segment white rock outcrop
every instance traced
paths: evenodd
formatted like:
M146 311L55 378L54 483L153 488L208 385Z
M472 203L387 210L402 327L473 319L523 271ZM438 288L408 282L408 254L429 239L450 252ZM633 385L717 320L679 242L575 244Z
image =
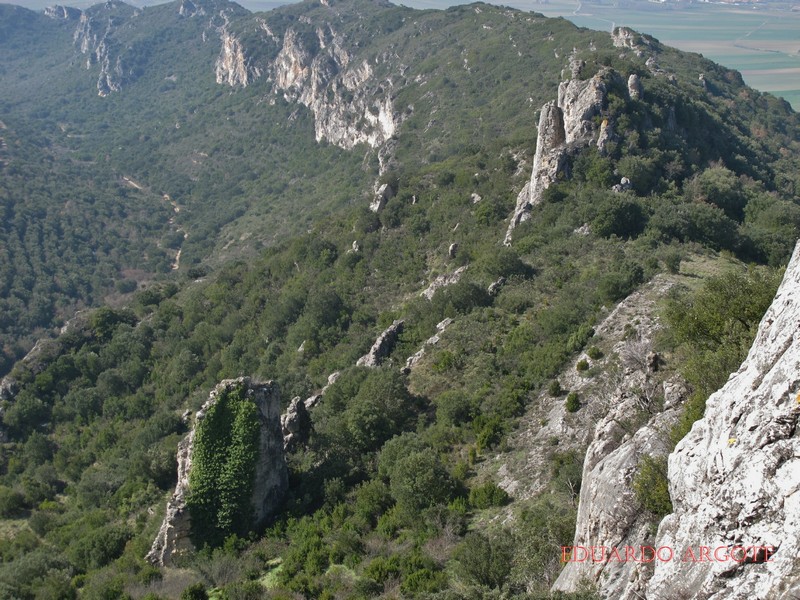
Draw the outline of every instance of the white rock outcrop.
M215 64L216 83L245 87L253 81L261 76L262 72L246 55L242 43L223 26L220 33L222 48Z
M404 320L395 320L388 328L381 333L373 344L370 350L366 354L359 358L356 364L357 366L372 367L376 367L380 365L384 358L390 354L403 330L404 324Z
M420 295L428 300L432 300L436 292L440 289L458 283L467 269L467 264L450 273L437 276Z
M348 51L345 39L329 25L316 29L317 49L310 49L297 30L291 27L286 30L280 52L269 70L277 90L282 91L286 100L299 102L311 110L315 118L315 133L317 141L326 140L345 149L364 143L372 147L380 146L394 135L400 122L400 115L394 110L391 95L392 83L390 79L380 80L374 76L373 69L367 61L357 61Z
M798 244L774 300L762 320L754 342L744 362L723 387L708 399L705 413L669 457L670 494L675 511L661 522L655 544L672 547L681 558L691 546L699 557L699 546L711 548L712 561L695 562L677 559L656 564L654 574L647 587L647 598L757 599L768 600L800 598L800 432L797 427L800 416L800 248ZM742 547L772 547L768 562L763 552L731 550ZM733 551L737 560L715 560Z
M544 191L562 176L570 149L588 143L593 138L595 127L592 119L601 112L606 99L606 86L600 73L589 80L580 80L574 79L560 83L557 101L545 104L541 109L533 168L530 179L518 196L516 206L504 240L504 245L510 245L514 228L529 218L531 209L542 201Z

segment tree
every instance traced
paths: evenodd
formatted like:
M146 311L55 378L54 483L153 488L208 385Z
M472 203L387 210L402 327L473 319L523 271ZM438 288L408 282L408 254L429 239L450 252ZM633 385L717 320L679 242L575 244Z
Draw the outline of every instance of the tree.
M491 538L481 532L471 532L465 537L463 542L457 546L453 553L457 574L468 583L485 586L491 589L503 587L510 574L514 553L514 549L511 535L496 536Z
M400 459L395 465L390 476L390 490L399 508L408 518L414 518L423 510L437 504L443 504L450 500L455 489L454 482L436 454L427 452L417 452Z

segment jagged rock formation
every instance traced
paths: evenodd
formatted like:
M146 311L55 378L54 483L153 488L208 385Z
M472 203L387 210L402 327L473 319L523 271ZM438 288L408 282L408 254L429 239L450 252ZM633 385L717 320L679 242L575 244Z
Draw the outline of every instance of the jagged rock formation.
M627 85L628 87L628 92L631 99L637 100L641 98L643 93L643 89L641 81L638 75L634 73L629 76Z
M111 35L115 26L115 20L112 16L103 14L102 11L93 16L86 12L81 13L78 26L73 36L74 41L81 53L87 55L86 68L90 69L95 64L99 66L100 70L97 83L98 95L104 97L113 92L118 92L127 79L127 73L122 61L122 57ZM132 12L132 8L122 5L128 9Z
M457 283L467 269L467 266L465 265L448 274L439 275L429 284L427 288L420 293L420 296L424 297L428 300L432 299L437 290Z
M305 402L299 397L295 397L280 418L285 450L290 451L298 446L307 442L311 432L312 424Z
M402 370L403 374L409 374L411 371L422 358L425 354L427 347L438 344L441 339L441 335L449 325L453 322L453 318L447 318L436 325L437 333L427 339L419 350L408 358Z
M202 16L206 14L205 9L201 6L196 5L192 0L182 0L179 9L178 14L183 17Z
M54 6L47 7L43 10L44 15L50 18L61 20L75 20L79 19L82 13L80 10L72 7L68 7L60 5L52 5Z
M797 426L800 416L800 248L798 244L772 304L761 321L756 338L743 364L722 388L708 399L705 414L669 456L670 494L675 511L661 522L655 544L671 546L680 554L688 547L706 546L728 552L732 547L771 546L775 551L766 563L763 553L753 558L753 552L737 555L740 560L718 560L710 562L673 561L658 563L647 588L647 598L686 597L724 599L786 599L800 597L800 437Z
M398 337L403 330L404 320L395 320L389 327L380 334L367 354L358 359L356 366L375 367L379 366L384 358L389 355L397 341Z
M374 147L380 146L394 135L400 122L400 115L394 110L391 93L393 85L390 79L380 81L374 76L372 67L366 60L358 62L348 51L345 39L333 29L331 25L316 27L317 48L310 47L296 29L291 27L286 30L278 56L269 68L271 79L287 100L299 102L311 110L315 118L315 133L317 141L325 139L338 146L349 149L361 143Z
M223 26L220 32L222 45L220 53L215 64L216 83L244 87L262 75L261 69L254 65L252 60L246 56L244 49L240 41Z
M514 228L529 218L532 207L540 203L545 190L563 174L569 151L574 147L582 145L590 141L594 134L593 117L601 113L606 97L606 86L600 73L591 79L582 81L575 79L563 82L559 86L557 102L549 102L542 108L538 125L537 141L533 168L530 180L518 195L517 204L504 240L505 245L510 245Z
M388 184L382 184L376 190L374 198L369 207L372 212L377 212L381 211L389 200L395 196L395 190Z
M245 398L257 405L260 424L258 456L256 461L251 502L255 524L261 524L277 509L288 487L288 478L284 452L284 442L281 428L279 394L278 387L274 382L256 383L245 377L223 381L212 390L208 399L196 415L194 427L178 445L178 481L174 492L168 503L165 517L150 551L145 558L151 562L161 566L170 565L172 557L193 548L190 538L191 520L187 507L187 499L190 492L190 477L194 439L198 427L211 407L215 405L220 395L242 388Z
M670 445L667 433L679 417L680 407L688 392L679 377L659 384L650 372L645 358L644 362L633 368L626 367L626 380L615 394L610 413L595 426L594 437L587 450L584 462L574 546L616 548L639 547L648 542L652 523L640 506L631 487L642 456L666 456ZM622 562L570 562L566 564L554 586L554 590L576 591L584 579L598 584L606 598L641 598L653 565L632 561ZM651 403L659 394L663 395L665 411L657 413L635 432L629 430L629 417L643 409L643 403ZM640 395L631 392L641 390Z

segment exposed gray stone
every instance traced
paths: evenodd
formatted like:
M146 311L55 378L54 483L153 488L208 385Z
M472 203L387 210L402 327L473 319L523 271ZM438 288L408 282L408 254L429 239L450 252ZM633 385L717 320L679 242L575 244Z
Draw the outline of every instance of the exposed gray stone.
M705 413L669 457L670 494L675 511L661 522L655 544L673 546L679 554L689 547L773 546L777 549L770 561L755 565L752 560L708 562L674 561L658 563L647 588L647 598L660 598L681 589L686 597L740 600L755 598L766 600L796 598L800 592L800 440L797 426L800 413L800 244L794 252L774 300L762 320L747 358L724 386L707 400Z
M426 289L419 294L429 300L432 299L437 290L457 283L467 269L467 265L460 267L451 273L437 276L429 285Z
M453 321L453 318L447 318L437 324L437 333L427 339L419 350L408 358L402 370L403 374L409 374L411 371L419 362L425 354L428 346L434 345L440 342L440 336Z
M357 366L376 367L380 365L384 358L390 354L396 343L399 335L403 331L404 320L395 320L388 328L381 333L373 344L369 352L357 360Z
M643 94L643 89L641 81L639 77L635 72L629 76L627 85L628 87L628 92L631 99L637 100L641 98Z
M504 240L504 245L510 245L514 228L529 218L531 209L542 201L544 191L563 175L569 151L574 147L583 145L591 141L594 134L593 118L601 112L606 96L606 87L601 74L587 80L571 80L562 82L559 86L557 102L549 102L542 107L539 120L537 142L531 178L517 197L517 203Z
M280 417L285 450L290 451L298 446L306 443L311 432L312 422L305 403L304 403L299 396L293 399L287 408L285 413Z
M383 209L388 201L395 196L395 192L393 188L387 184L382 184L375 192L373 200L370 204L370 210L377 213Z

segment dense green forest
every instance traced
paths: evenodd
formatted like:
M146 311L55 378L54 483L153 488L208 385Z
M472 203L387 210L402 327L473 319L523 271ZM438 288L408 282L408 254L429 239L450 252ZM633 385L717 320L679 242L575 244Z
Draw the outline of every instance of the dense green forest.
M0 5L0 111L3 121L0 329L12 391L3 394L0 460L0 596L22 600L52 598L550 598L561 546L572 542L582 459L553 444L543 493L521 503L479 472L481 463L502 450L518 419L545 391L570 412L581 412L581 399L558 388L558 375L576 353L592 346L593 328L609 308L660 273L680 273L682 262L698 256L736 266L664 302L665 345L694 392L673 435L676 442L702 413L705 400L742 360L800 231L800 118L783 102L745 87L737 73L646 39L662 74L646 66L647 57L613 47L610 36L530 13L477 4L440 11L415 11L378 2L299 3L257 16L223 2L194 0L206 15L180 16L185 0L139 11L113 2L86 13L116 26L113 39L128 70L120 90L98 97L97 70L71 41L77 23ZM290 490L279 516L259 531L229 514L249 494L247 476L214 488L223 469L249 473L254 432L244 424L253 407L229 397L215 418L240 423L231 468L209 454L192 480L204 527L194 531L198 549L164 570L145 561L176 480L176 446L192 423L182 415L198 410L219 380L243 376L278 382L283 403L318 392L335 370L341 373L312 413L314 433L288 455ZM353 54L350 62L368 61L381 82L404 66L402 79L392 80L396 107L413 106L388 143L391 161L364 143L347 150L315 137L315 114L281 94L266 76L245 87L220 86L213 77L220 39L213 20L220 10L262 68L279 54L277 41L291 25L314 43L320 22L337 28ZM617 138L602 153L593 144L569 154L566 172L505 247L501 243L519 191L530 177L538 107L554 97L572 48L583 78L601 75L609 91L601 116L613 123ZM395 346L379 368L355 367L380 332L398 318L406 324ZM656 515L670 510L656 463L643 473L642 507ZM15 363L38 337L106 298L112 303L77 315L59 337L42 343L32 358ZM408 375L400 369L448 317L454 321ZM431 281L466 266L462 279L427 298L419 295ZM380 212L368 210L376 181L393 192ZM644 96L632 100L624 83L633 72L643 80ZM611 191L624 176L632 189ZM590 587L570 598L596 598Z

